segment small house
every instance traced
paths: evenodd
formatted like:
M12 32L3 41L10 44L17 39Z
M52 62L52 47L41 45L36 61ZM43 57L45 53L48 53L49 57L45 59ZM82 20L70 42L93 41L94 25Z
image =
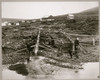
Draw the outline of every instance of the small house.
M9 26L13 25L9 22L9 23L6 24Z
M2 23L1 26L6 26L6 23Z
M54 20L53 16L48 16L50 17L44 17L39 20L41 21L54 21Z
M53 16L51 14L48 18L48 21L54 21L55 20Z
M29 19L28 21L27 19L26 23L30 23Z
M6 26L8 22L4 22L0 25L2 26Z
M1 26L7 26L8 22L4 21L6 22L2 22Z
M41 18L40 21L47 21L48 18Z
M20 21L23 23L26 21L24 20Z
M36 22L35 18L33 21L32 19L32 22Z
M68 14L67 18L70 19L74 19L74 15L72 14Z
M18 22L14 24L17 26L20 25Z

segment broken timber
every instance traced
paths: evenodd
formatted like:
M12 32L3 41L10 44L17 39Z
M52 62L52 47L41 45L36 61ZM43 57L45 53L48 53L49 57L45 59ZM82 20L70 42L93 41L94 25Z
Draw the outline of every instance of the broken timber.
M40 36L41 28L39 28L38 37L37 35L37 40L36 44L31 46L32 47L34 47L34 52L36 56L39 50L39 46L40 47L50 50L53 50L53 48L44 44L41 45L39 44L40 40ZM73 52L74 50L74 41L71 36L67 33L60 31L62 34L66 35L66 36L73 44ZM81 44L79 46L81 51L85 54L85 53L89 53L88 52ZM16 51L15 51L11 53L16 53L26 50L28 48L26 48ZM49 38L48 37L48 39L49 39Z
M35 47L35 51L34 52L37 57L37 53L39 49L39 45L40 37L40 29L42 28L39 28L39 32L37 37L37 41Z
M74 45L74 41L69 34L68 34L64 32L59 31L62 33L65 35L66 35L66 36L73 44L73 51L75 51ZM89 53L80 43L79 45L80 49L84 54Z

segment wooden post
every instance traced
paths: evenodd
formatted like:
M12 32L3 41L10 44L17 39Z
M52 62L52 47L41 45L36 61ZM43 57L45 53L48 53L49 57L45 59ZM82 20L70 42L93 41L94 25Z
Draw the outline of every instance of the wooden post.
M92 41L93 39L93 46L95 46L95 39L93 37Z
M39 49L39 45L40 35L40 28L39 31L37 38L37 42L35 46L35 51L34 52L37 57L37 53Z
M75 45L73 40L72 44L73 42L73 46L72 50L74 53L75 49Z

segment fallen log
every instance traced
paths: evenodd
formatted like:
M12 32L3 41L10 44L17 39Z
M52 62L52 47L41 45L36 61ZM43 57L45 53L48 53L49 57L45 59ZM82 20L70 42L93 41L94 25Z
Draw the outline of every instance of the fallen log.
M16 53L14 54L27 50L27 48L25 48L12 52L11 51L11 55L13 53ZM53 50L49 48L41 45L39 45L39 47L44 48L49 50ZM35 45L32 45L31 48L35 47Z

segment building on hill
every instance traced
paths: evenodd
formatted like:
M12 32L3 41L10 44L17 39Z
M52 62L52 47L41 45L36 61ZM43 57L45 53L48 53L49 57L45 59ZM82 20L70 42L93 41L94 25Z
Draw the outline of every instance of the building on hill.
M44 18L44 17L39 20L41 21L47 21L48 18Z
M20 25L18 21L17 23L15 23L16 26Z
M48 17L44 17L39 20L41 21L54 21L55 20L53 16L51 15Z
M53 16L51 15L48 17L49 21L54 21L55 20Z
M18 26L18 23L14 22L9 22L8 21L7 26L13 26L17 24Z
M12 25L9 21L9 23L7 23L7 26L11 26Z
M23 23L26 21L24 20L20 21Z
M74 15L72 14L68 14L67 18L71 20L74 19Z
M36 22L35 18L33 21L32 19L32 22Z
M2 22L1 26L5 26L9 23L5 21L6 22Z
M27 23L30 23L30 21L28 20L24 21Z
M6 23L2 23L1 26L6 26Z

